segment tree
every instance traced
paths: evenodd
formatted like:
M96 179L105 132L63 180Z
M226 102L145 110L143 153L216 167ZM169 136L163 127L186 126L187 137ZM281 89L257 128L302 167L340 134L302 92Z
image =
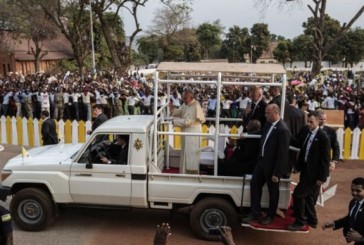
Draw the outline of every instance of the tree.
M291 62L291 64L293 60L290 59L290 51L292 44L290 40L284 40L279 42L277 47L275 48L273 52L274 58L284 65L285 65L286 62Z
M346 68L349 64L352 68L354 64L360 62L364 57L364 29L359 28L355 28L355 29L348 31L346 35L339 41L337 46L340 47L339 50L341 56L344 60L345 66Z
M254 64L258 60L256 59L260 58L263 53L263 51L267 50L269 48L270 40L270 35L267 24L259 23L255 24L254 24L250 31L251 33L251 38L250 43L252 47L252 53L251 51L252 56L251 58Z
M29 0L27 4L36 6L40 6L47 17L50 21L54 23L57 27L70 42L73 50L76 62L80 72L82 72L85 67L85 60L87 56L91 53L90 27L90 22L89 15L86 9L87 5L81 2L75 1L51 0Z
M159 38L159 37L155 35L151 35L143 37L142 37L137 41L138 47L138 51L147 57L147 63L153 63L157 62L157 64L160 60L159 53L160 55Z
M185 60L186 56L186 49L191 41L191 38L196 38L196 35L194 31L190 32L190 31L185 35L180 35L185 31L189 30L188 26L189 25L191 8L185 4L176 4L170 3L170 5L164 7L158 10L155 14L153 22L154 23L147 32L151 36L158 37L158 45L162 50L163 60L178 61ZM154 49L153 53L155 54L157 49ZM158 56L160 56L160 53L158 49Z
M297 56L297 60L303 60L305 64L305 68L309 67L307 63L313 59L312 52L313 54L313 37L311 36L302 34L302 35L299 36L293 39L292 44L293 47L292 47L295 52Z
M249 40L250 40L249 31L247 28L239 28L241 27L234 25L236 26L231 27L226 35L226 36L225 40L223 40L221 48L221 57L224 58L228 58L229 62L243 62L245 61L244 54L249 53L250 49L250 45Z
M222 32L223 28L220 23L219 21L216 21L212 24L208 23L204 23L199 26L196 31L198 39L199 42L202 48L202 55L204 59L209 59L210 53L210 52L214 46L222 44L221 43L221 38L220 36Z
M347 22L342 23L337 34L333 40L328 41L323 34L327 27L326 24L326 7L329 0L312 0L313 3L307 5L312 15L314 25L313 32L313 44L314 48L313 57L313 65L312 72L315 74L319 74L321 67L321 63L323 59L334 46L344 37L345 33L349 31L352 26L364 12L364 3L357 12L353 12L354 14L352 18ZM257 6L262 6L266 9L273 0L255 0ZM278 0L279 4L282 5L286 4L287 0ZM302 3L302 1L298 0L297 3Z

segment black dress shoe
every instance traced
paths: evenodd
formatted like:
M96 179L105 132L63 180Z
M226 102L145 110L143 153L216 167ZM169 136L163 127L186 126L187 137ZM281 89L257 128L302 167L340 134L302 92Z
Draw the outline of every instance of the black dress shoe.
M244 223L248 224L252 222L260 222L262 219L261 215L260 217L253 216L252 214L248 214L250 215L244 217L243 219L242 217L242 223Z
M273 223L274 219L274 217L268 216L267 217L263 219L260 223L260 224L264 225L268 225L272 223Z
M294 223L290 225L287 227L287 230L292 231L297 231L301 230L304 226L305 225L296 224L298 223Z
M310 222L306 223L311 227L313 228L317 228L318 224L317 223L313 223L312 221L312 223Z

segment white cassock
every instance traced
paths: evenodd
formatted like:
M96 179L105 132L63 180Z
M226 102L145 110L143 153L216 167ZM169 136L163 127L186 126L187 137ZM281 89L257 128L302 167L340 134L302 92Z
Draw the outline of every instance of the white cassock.
M202 109L200 105L197 101L193 99L189 105L184 104L178 109L173 112L173 117L177 117L173 121L173 125L177 127L181 127L182 132L202 133L202 126L201 124L205 122L205 116ZM197 174L199 173L200 151L201 136L181 136L181 148L180 169L180 173Z

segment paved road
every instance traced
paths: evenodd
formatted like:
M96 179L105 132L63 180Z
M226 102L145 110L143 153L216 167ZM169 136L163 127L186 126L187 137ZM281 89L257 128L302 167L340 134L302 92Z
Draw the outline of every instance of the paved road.
M172 215L168 211L146 210L98 210L92 209L78 208L76 209L68 209L62 210L56 220L47 230L39 232L26 232L19 230L16 226L14 233L15 244L29 245L77 244L94 245L98 244L117 245L137 245L152 244L154 234L156 225L165 222L170 222L172 229L172 235L170 239L169 245L219 244L220 243L202 241L194 238L189 228L188 217L181 215ZM323 231L319 229L312 230L307 234L281 233L253 231L247 228L242 228L237 225L232 228L236 244L293 244L297 245L310 244L346 244L342 236L341 231ZM346 212L348 202L350 199L350 181L360 173L362 175L364 167L364 161L348 161L338 166L336 171L332 175L333 182L339 184L337 195L326 203L325 208L317 207L320 223L331 219L340 217ZM21 151L20 147L5 145L5 150L0 153L0 168L2 169L7 160ZM6 205L10 204L8 199Z

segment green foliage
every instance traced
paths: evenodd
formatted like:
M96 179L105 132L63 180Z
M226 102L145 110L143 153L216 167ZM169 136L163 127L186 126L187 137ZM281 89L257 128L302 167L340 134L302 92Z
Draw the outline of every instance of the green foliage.
M294 38L292 44L294 52L296 53L297 59L305 62L307 68L307 62L312 60L313 59L312 55L313 51L313 37L309 35L302 34L297 37Z
M286 62L290 62L291 61L290 56L290 50L292 50L292 43L289 41L291 40L284 40L279 42L277 47L276 48L273 52L274 58L280 62L284 65Z
M212 24L208 23L204 23L199 26L196 31L197 37L202 49L202 55L205 59L209 59L210 53L213 48L214 47L221 44L221 39L220 35L221 35L223 29L220 24L218 20Z
M250 31L251 33L251 44L254 48L253 49L253 63L256 63L256 60L262 56L263 51L268 50L270 42L270 33L268 29L268 24L261 23L258 23L254 24Z
M349 31L347 33L338 43L337 47L339 50L340 57L345 60L345 65L351 64L349 65L353 66L354 63L357 63L364 59L364 29L360 28L356 28Z
M228 58L229 62L245 62L244 55L245 54L250 52L250 39L249 32L247 28L240 28L240 27L236 25L229 29L229 30L227 34L226 33L226 38L223 42L221 48L221 57L224 58Z

